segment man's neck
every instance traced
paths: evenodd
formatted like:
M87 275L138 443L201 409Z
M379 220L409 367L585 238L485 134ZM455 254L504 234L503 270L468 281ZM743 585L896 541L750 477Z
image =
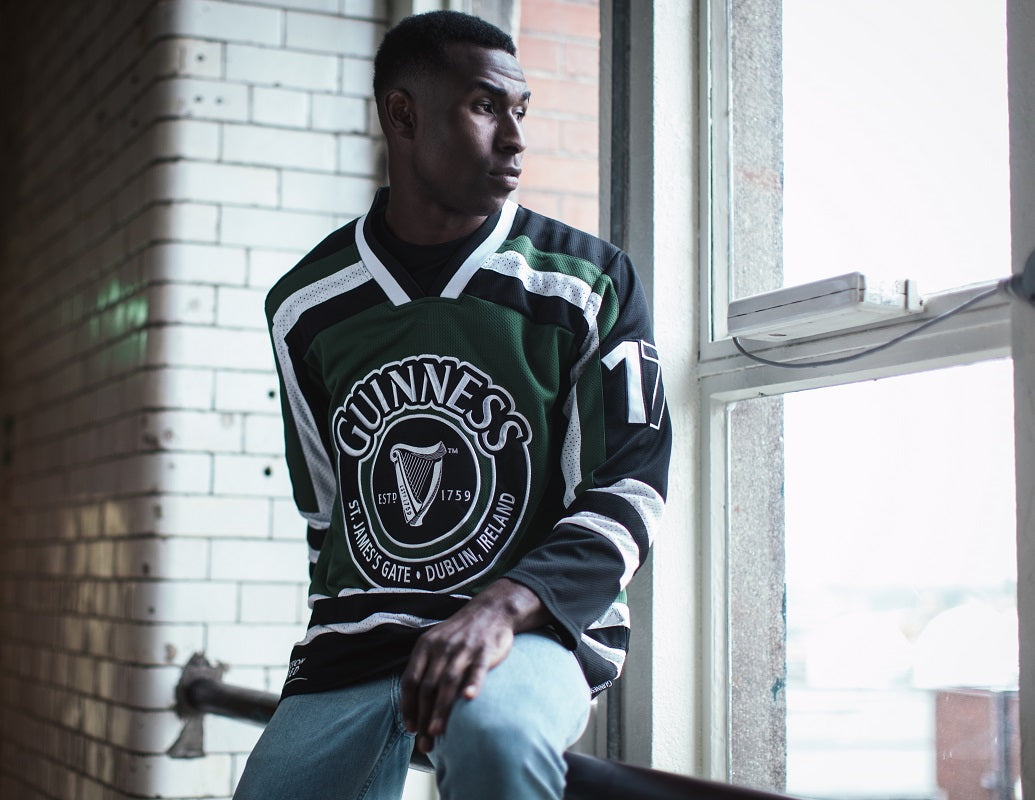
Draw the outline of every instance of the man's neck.
M486 220L487 216L473 216L452 212L439 206L410 201L401 193L390 192L384 219L391 232L400 239L411 244L430 245L448 242L463 238L477 230Z

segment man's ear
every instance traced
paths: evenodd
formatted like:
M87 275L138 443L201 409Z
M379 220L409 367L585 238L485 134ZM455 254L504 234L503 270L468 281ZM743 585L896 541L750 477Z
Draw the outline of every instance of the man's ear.
M410 139L414 138L415 120L415 112L413 98L403 89L391 89L386 93L384 101L385 115L385 120L387 127L393 134L402 138Z

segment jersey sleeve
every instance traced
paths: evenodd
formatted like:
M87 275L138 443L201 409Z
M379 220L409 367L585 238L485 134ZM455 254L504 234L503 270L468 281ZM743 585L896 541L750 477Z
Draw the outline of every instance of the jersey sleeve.
M588 328L572 368L572 390L564 405L567 424L562 452L565 510L545 542L525 555L506 576L534 590L556 620L558 633L572 650L587 642L596 649L623 650L622 642L612 640L610 649L585 637L587 629L615 626L623 628L627 642L628 616L623 602L615 603L647 555L658 526L665 499L672 433L666 406L658 353L653 339L645 297L628 257L620 251L596 281L585 314Z
M329 397L322 382L312 371L305 358L309 343L300 318L300 310L293 296L278 299L272 291L266 305L270 335L279 379L285 442L285 453L295 504L307 524L307 541L309 572L311 577L330 522L335 492L335 481L328 426Z

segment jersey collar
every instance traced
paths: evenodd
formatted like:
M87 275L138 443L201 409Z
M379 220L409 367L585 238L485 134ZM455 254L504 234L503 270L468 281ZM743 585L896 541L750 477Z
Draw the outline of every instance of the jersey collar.
M392 304L397 306L418 298L436 296L448 299L457 299L487 257L498 250L509 234L518 208L517 203L507 200L499 212L488 218L445 268L433 288L442 287L439 291L426 295L411 277L405 267L397 262L375 238L369 218L374 211L387 204L388 188L382 188L377 192L370 210L358 222L356 228L356 244L362 261Z

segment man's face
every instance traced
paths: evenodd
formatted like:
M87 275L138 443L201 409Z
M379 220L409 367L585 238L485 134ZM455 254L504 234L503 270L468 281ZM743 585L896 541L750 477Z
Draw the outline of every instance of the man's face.
M416 99L418 112L413 163L416 188L427 201L449 213L475 217L484 217L496 212L517 187L525 143L520 124L528 106L529 91L517 59L503 51L465 45L453 45L454 66L447 71L424 81Z

